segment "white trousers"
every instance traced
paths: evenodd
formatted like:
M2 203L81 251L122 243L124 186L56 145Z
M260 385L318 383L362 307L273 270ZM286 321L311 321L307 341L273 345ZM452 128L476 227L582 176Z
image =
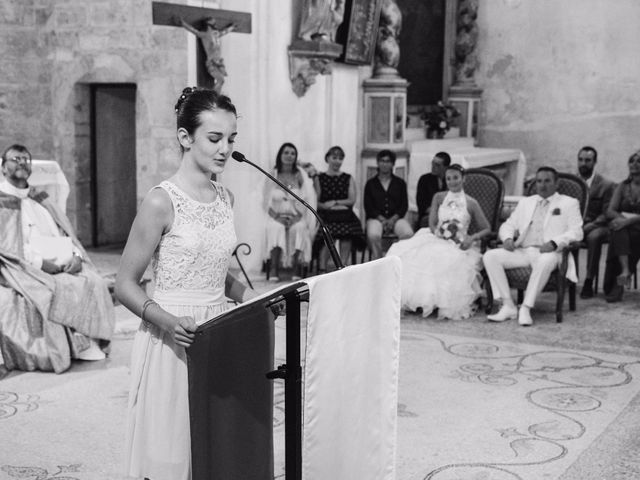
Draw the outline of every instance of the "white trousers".
M554 269L561 264L561 253L557 252L540 253L539 248L535 247L527 247L525 248L516 248L513 252L500 248L488 250L483 257L484 266L490 282L494 298L500 298L507 303L513 303L505 269L532 266L532 272L527 285L523 302L523 306L533 307L537 296L543 289Z

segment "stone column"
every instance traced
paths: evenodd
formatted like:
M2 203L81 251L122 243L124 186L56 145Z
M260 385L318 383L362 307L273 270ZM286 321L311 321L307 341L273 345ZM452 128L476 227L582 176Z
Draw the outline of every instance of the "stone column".
M479 0L459 0L458 4L456 22L456 36L453 61L454 67L454 83L449 90L449 102L455 106L461 114L459 122L460 126L460 136L465 137L476 137L478 116L482 90L475 83L475 72L479 64L476 52L478 37L477 15Z

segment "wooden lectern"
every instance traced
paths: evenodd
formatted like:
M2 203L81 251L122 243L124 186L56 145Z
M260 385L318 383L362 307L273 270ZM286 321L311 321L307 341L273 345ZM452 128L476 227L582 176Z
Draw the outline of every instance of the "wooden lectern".
M399 356L401 263L397 257L388 257L297 282L266 293L217 317L198 327L196 340L187 350L188 358L193 480L228 479L273 480L273 389L270 379L285 379L285 475L287 480L314 479L350 480L356 478L395 479L398 362ZM268 306L283 299L286 303L286 363L273 370L274 320ZM301 301L309 301L304 340L305 355L304 377L300 363L301 345Z
M285 409L286 465L287 479L301 478L301 410L300 323L300 302L305 299L306 283L298 282L272 291L237 307L199 326L194 343L187 350L189 385L189 399L193 480L224 480L234 478L246 480L273 480L273 378L285 379ZM273 372L274 344L274 318L268 306L282 300L286 301L287 363Z

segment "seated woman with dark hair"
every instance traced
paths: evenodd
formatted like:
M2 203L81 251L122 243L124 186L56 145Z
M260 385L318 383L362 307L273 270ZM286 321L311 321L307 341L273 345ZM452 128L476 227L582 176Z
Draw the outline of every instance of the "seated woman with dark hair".
M339 240L340 256L344 264L348 264L349 255L354 241L359 242L357 246L364 246L364 234L361 223L352 208L356 198L356 186L352 176L340 170L345 156L343 149L338 146L332 146L325 155L325 161L328 165L327 171L319 174L315 179L314 184L318 199L318 212L334 239ZM321 235L316 235L316 244L320 243L319 264L319 270L324 272L327 268L328 252L325 246Z
M618 185L613 195L607 211L607 217L610 221L609 226L611 232L605 278L605 289L607 302L616 302L622 299L625 286L630 287L631 271L640 256L640 150L632 154L628 161L629 177Z
M467 318L474 313L474 303L482 291L480 283L481 255L479 248L479 241L490 233L490 226L477 201L463 192L463 168L457 164L453 164L446 168L445 179L449 191L438 192L434 196L429 219L429 228L422 228L410 239L400 241L392 245L387 254L400 256L403 268L401 298L403 308L412 311L422 309L422 314L425 318L438 308L438 318L462 319ZM473 223L476 233L469 234Z
M303 205L272 181L266 181L264 191L264 204L267 210L266 235L266 249L265 256L268 260L270 271L266 273L273 282L279 280L280 268L292 268L294 278L304 277L304 270L311 258L311 249L313 233L315 228L315 221ZM296 147L290 143L284 143L280 148L276 157L276 177L290 189L313 207L315 207L316 198L312 183L305 171L297 166L298 153Z

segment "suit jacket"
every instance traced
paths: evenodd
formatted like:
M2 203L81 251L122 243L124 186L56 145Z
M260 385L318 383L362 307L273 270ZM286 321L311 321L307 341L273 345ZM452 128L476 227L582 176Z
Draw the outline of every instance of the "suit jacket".
M558 254L573 241L580 241L583 237L583 221L580 211L579 201L572 197L556 193L549 198L549 207L544 220L543 231L543 242L552 241L556 243ZM538 202L541 198L538 194L522 198L507 220L503 223L499 230L499 236L502 241L510 238L515 239L515 247L520 247L532 222L533 215ZM569 256L569 264L566 277L577 283L577 278L573 256Z
M439 188L438 177L431 173L427 173L420 177L417 185L416 202L418 213L418 219L421 220L425 215L428 216L428 211L432 203L435 193L446 190L446 185L443 179L442 184L442 188Z
M593 180L589 189L589 195L584 223L593 223L599 226L605 226L607 223L606 212L616 187L615 183L595 173Z

